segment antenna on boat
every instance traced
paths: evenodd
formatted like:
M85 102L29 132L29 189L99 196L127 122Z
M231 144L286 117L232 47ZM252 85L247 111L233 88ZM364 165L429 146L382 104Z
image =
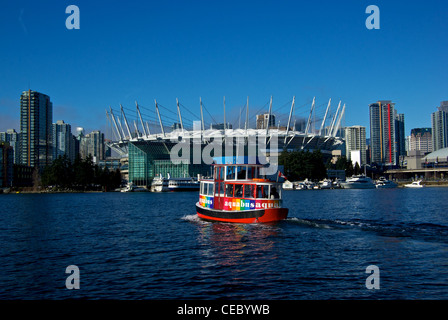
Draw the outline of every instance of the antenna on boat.
M178 98L176 98L176 101L178 113L181 126L182 132L183 134L184 130L182 119L179 105Z
M165 133L162 123L160 113L158 107L158 105L156 99L155 100L155 106L159 121L162 133L165 138Z
M286 143L287 136L289 131L290 124L293 111L295 102L295 96L293 96L292 104L291 107L289 117L288 119L286 132L285 136L284 143Z
M124 119L127 130L129 134L130 139L132 139L132 137L128 123L123 109L122 105L120 104L121 111Z
M144 133L147 138L148 136L148 134L144 125L141 114L139 108L137 101L135 101L137 110L140 120L143 130L143 134Z
M326 120L328 112L330 108L331 102L331 98L330 98L328 103L326 111L322 122L321 125L319 132L319 134L320 136L325 125Z

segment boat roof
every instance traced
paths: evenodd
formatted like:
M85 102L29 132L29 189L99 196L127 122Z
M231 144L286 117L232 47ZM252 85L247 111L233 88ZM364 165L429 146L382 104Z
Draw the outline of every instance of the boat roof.
M232 156L214 157L213 160L213 165L234 165L232 166L239 165L261 166L268 163L267 159L263 156L258 155L256 156Z

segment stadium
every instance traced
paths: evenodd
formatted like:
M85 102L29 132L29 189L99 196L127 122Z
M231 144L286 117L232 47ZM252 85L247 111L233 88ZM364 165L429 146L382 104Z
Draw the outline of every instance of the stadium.
M210 159L216 156L240 156L263 155L271 162L275 162L281 151L306 150L312 151L318 149L327 157L331 157L332 151L340 148L344 142L340 134L341 122L344 118L345 106L339 103L335 111L331 112L331 99L323 106L324 114L320 113L313 98L308 116L299 116L295 110L295 96L290 103L289 113L284 112L284 126L279 126L283 116L281 110L272 111L272 96L267 110L263 108L250 117L248 103L240 108L239 117L232 123L226 122L225 111L225 99L223 107L224 115L223 123L218 123L203 105L200 98L200 117L196 116L176 99L177 113L155 102L155 108L151 110L136 103L135 110L125 108L120 105L120 110L106 110L106 114L113 132L114 140L108 143L109 147L124 158L128 158L129 182L139 186L148 186L154 178L161 175L165 177L169 174L172 178L206 176L210 174ZM182 116L182 110L186 110L193 115L193 120ZM204 110L213 121L206 124L204 120ZM135 114L135 119L127 118L126 111L130 114ZM162 115L159 109L164 109L169 115ZM168 126L166 121L172 121L172 125ZM154 111L154 115L148 114L148 111Z

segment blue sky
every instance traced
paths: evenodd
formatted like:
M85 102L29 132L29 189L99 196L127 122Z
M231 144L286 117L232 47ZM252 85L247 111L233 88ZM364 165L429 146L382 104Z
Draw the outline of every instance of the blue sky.
M248 95L251 112L266 108L269 98L273 95L273 108L277 113L288 114L292 96L296 97L296 117L307 117L312 98L316 96L317 118L322 117L330 97L334 109L340 100L346 104L345 125L365 125L369 131L368 104L384 98L394 101L398 112L405 114L407 135L413 127L431 127L430 115L443 100L448 100L448 21L446 17L448 2L443 0L409 1L352 0L342 1L190 1L67 1L8 1L2 1L0 13L0 132L10 128L19 129L19 98L22 91L29 88L50 95L54 108L54 122L61 119L75 127L80 126L88 130L101 129L107 133L109 125L104 111L111 106L117 111L121 102L125 108L135 110L136 99L150 120L154 119L154 98L164 107L176 112L176 97L181 102L185 119L195 120L199 118L199 96L207 109L206 121L211 121L210 113L218 122L222 120L223 95L226 97L226 117L235 123ZM380 30L369 30L365 27L366 7L372 3L380 8ZM73 3L80 8L80 30L67 30L65 8ZM175 114L161 108L168 126ZM130 119L136 118L135 111L127 110Z

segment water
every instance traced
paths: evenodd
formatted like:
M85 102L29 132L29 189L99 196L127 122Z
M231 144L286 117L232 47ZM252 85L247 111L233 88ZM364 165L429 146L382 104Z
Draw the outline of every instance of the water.
M423 188L425 189L284 191L284 204L290 208L289 219L273 225L244 225L203 222L196 217L194 205L198 197L197 193L105 193L83 194L17 194L1 195L0 232L0 299L62 299L73 298L96 299L333 299L448 299L448 217L446 207L448 188ZM80 271L80 290L69 290L65 287L66 269L70 265L77 265ZM377 265L380 271L380 289L367 290L366 285L366 267L370 265Z

